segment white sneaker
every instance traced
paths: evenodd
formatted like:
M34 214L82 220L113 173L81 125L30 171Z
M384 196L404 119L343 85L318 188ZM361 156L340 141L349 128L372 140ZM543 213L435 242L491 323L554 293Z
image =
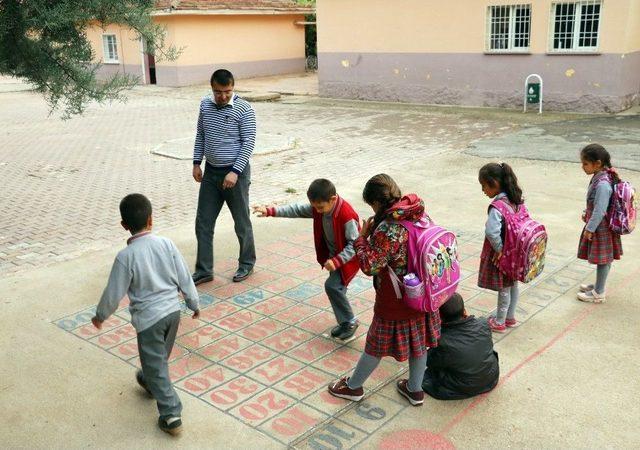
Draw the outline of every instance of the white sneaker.
M595 286L592 284L580 284L579 289L579 291L584 293L587 292L594 290Z
M577 296L578 300L585 302L592 303L604 303L606 300L605 294L599 294L594 290L590 290L592 291L578 293Z

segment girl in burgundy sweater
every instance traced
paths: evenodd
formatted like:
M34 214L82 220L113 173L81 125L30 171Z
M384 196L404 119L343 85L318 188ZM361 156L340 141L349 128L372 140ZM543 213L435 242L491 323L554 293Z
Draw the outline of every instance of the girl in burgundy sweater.
M363 385L384 356L392 356L398 361L409 360L409 379L402 379L397 382L397 390L414 406L422 405L424 396L421 386L426 366L427 348L436 347L440 334L440 313L424 313L411 309L396 297L389 271L393 270L400 279L407 273L407 250L408 232L397 220L417 220L425 215L424 202L413 193L402 198L400 189L392 178L385 174L379 174L370 179L364 187L363 198L376 214L364 222L360 235L354 245L361 270L368 275L373 275L376 294L373 319L366 340L365 349L351 377L345 377L329 385L329 392L334 396L355 401L361 400L364 395Z

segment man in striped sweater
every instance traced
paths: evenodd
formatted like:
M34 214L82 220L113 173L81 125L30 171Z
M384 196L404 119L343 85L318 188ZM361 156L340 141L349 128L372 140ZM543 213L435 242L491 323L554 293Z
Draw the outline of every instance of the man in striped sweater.
M229 208L234 221L236 234L240 243L239 266L233 278L234 282L242 281L252 274L256 258L254 240L249 208L250 167L249 161L253 151L256 137L256 124L255 113L250 104L233 93L234 77L229 71L222 69L214 71L211 79L213 94L202 99L199 113L193 160L193 177L200 185L196 223L196 235L198 243L196 267L193 279L196 285L213 280L213 237L216 220L225 202ZM204 175L201 166L204 159L206 161Z

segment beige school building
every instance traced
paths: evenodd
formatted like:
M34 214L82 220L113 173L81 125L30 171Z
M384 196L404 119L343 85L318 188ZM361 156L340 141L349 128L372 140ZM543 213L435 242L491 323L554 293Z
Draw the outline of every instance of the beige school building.
M106 78L118 72L138 76L141 84L156 84L164 86L182 86L208 82L213 70L224 67L232 71L237 78L242 78L305 72L305 15L313 11L311 8L301 7L291 0L193 0L189 1L171 0L158 0L153 15L154 22L167 28L166 43L183 49L181 55L174 61L156 61L154 56L147 51L145 44L133 30L117 25L111 25L103 29L97 25L86 31L96 57L96 62L100 62L99 77Z
M638 104L640 93L640 0L593 0L573 1L531 0L527 1L481 0L317 0L319 88L322 96L342 98L495 107L522 107L525 77L534 73L543 77L544 109L592 112L617 112Z

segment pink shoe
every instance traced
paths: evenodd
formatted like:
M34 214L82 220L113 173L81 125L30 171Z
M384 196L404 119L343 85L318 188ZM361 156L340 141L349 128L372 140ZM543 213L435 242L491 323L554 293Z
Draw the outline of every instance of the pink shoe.
M490 327L492 332L503 333L505 333L506 329L506 325L497 323L495 317L491 317L488 319L488 323Z
M505 321L505 326L509 328L515 328L519 326L519 324L516 319L508 319L508 317Z

